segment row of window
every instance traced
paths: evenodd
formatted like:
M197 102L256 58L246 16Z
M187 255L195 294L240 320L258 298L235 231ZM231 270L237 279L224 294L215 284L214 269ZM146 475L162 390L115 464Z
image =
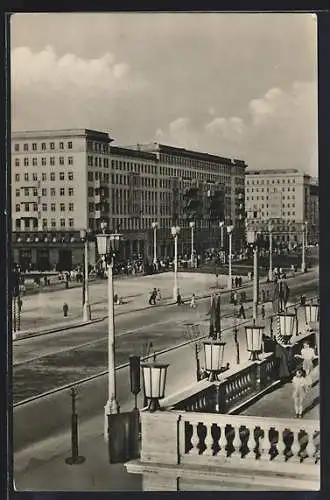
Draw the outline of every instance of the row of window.
M16 212L20 212L22 207L22 209L27 212L32 211L37 212L38 210L38 204L36 203L35 203L28 202L20 204L16 204ZM55 212L56 212L57 208L56 209L57 205L56 203L51 203L50 206L50 211ZM66 211L66 206L63 202L59 204L60 210L61 212ZM48 211L48 204L46 203L42 203L41 206L42 211ZM74 203L69 203L68 206L68 211L74 211ZM32 205L32 209L31 211L30 205Z
M246 201L262 200L264 200L266 197L266 200L272 199L271 197L265 196L267 197L261 196L255 196L257 197L251 196L252 197L247 196L246 199ZM286 199L290 200L289 199L295 200L295 195L290 196L292 197L288 196L287 195ZM282 200L284 200L285 199L285 196L282 196Z
M188 159L180 156L168 154L161 154L161 161L172 164L177 165L181 165L189 167L201 168L228 174L230 174L231 169L230 165L214 163L212 162L195 159Z
M64 165L65 163L65 158L67 158L67 164L72 166L74 161L72 156L65 157L61 156L58 159L60 165ZM33 156L31 165L34 166L38 166L40 163L40 158L34 157ZM49 165L51 166L55 166L56 162L56 158L54 157L49 157ZM30 166L30 158L26 157L23 160L24 167L25 166ZM41 165L46 167L47 163L47 157L42 157L41 160ZM15 158L15 166L20 168L21 164L21 159L17 158Z
M252 184L252 185L256 184L257 185L262 184L260 185L267 184L271 184L269 183L276 184L274 183L280 184L281 182L279 178L278 180L277 178L276 183L274 179L270 181L268 178L266 181L262 180L256 180L246 179L246 184ZM295 179L287 179L283 178L282 181L283 184L287 182L288 183L295 183Z
M290 212L290 211L286 213L284 210L282 213L281 213L284 218L286 216L291 217L295 217L296 215L296 213L294 212ZM262 211L262 212L259 213L259 216L264 217L271 217L271 213Z
M38 220L36 219L26 219L22 220L20 219L16 219L15 224L15 228L18 229L28 229L32 228L37 229L38 227ZM67 227L72 228L74 227L74 219L70 218L66 220L65 218L60 218L59 223L60 227L63 228ZM53 219L50 219L50 227L55 229L58 225L57 221L55 218L51 218ZM42 227L45 228L49 227L48 224L49 221L46 219L42 219Z
M87 141L87 151L96 152L107 154L109 154L110 150L109 145L107 144L91 141Z
M107 168L108 166L109 168L109 159L107 158L102 158L90 156L88 156L88 166L102 167L102 165Z
M31 146L32 147L32 151L37 151L41 148L42 152L48 149L53 150L55 150L55 143L56 142L52 141L48 143L44 142L40 143L33 142ZM21 144L19 143L15 143L14 147L15 151L19 152ZM29 151L29 143L24 143L23 146L23 151ZM66 143L67 149L72 149L73 145L72 141L69 141ZM65 143L61 140L59 143L59 149L64 150Z
M38 174L36 173L28 174L30 173L24 173L24 176L16 172L15 177L15 182L20 182L21 178L28 182L30 179L34 181L38 181L40 178L40 175L38 179ZM59 172L59 180L65 181L67 176L67 180L72 181L74 178L74 173L70 171L65 174L65 172ZM55 172L51 172L49 177L51 181L55 181L56 179L56 174ZM43 172L41 175L41 180L43 181L47 181L47 173Z
M246 188L246 193L252 192L250 193L261 192L270 192L270 188L251 188ZM282 192L289 191L287 192L293 191L293 192L295 191L295 187L282 187L281 191L276 191L278 190L274 189L274 192Z
M15 191L16 197L20 197L21 195L25 197L31 196L39 196L41 192L41 196L47 196L48 192L47 188L42 188L41 191L38 188L34 188L24 187L25 188L17 189ZM56 194L56 189L54 188L49 188L50 196L54 197L58 194ZM74 189L70 187L71 188L67 188L67 192L68 196L74 196ZM59 195L64 197L66 193L65 188L60 188L59 191Z

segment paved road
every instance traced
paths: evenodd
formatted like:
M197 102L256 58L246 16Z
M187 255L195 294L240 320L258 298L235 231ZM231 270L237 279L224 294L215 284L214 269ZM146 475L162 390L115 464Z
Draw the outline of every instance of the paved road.
M15 342L13 348L13 398L14 404L31 397L104 371L107 367L107 348L106 321L92 325ZM199 300L197 310L191 310L187 304L182 306L170 305L162 307L150 308L146 310L121 316L116 319L116 366L127 363L129 355L135 354L144 355L147 341L153 342L153 349L158 352L170 346L178 345L186 339L187 329L186 322L202 324L202 334L206 333L205 319L209 306L209 299ZM304 282L300 276L292 280L292 296L312 288L312 281ZM233 313L233 306L228 304L228 294L223 301L223 327L232 325L232 321L225 318Z

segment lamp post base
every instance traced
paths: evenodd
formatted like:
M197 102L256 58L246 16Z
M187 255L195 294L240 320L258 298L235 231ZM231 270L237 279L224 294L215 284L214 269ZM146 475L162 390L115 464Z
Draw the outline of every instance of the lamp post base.
M83 321L86 322L90 321L91 319L91 308L88 302L83 305Z
M108 420L108 416L112 414L118 414L120 409L118 402L114 399L113 398L110 402L109 399L104 407L104 438L105 442L108 442L109 438L109 432L108 428L109 424Z
M227 287L230 291L232 288L232 277L229 277L228 275L227 280Z
M273 277L273 275L272 271L269 271L268 273L268 277L269 281L272 281Z
M175 285L173 288L173 299L176 303L178 294L179 289L178 286Z

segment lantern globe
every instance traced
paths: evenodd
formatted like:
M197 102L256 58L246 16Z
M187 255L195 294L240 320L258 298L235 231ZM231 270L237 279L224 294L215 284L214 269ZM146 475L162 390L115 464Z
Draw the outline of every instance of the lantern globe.
M98 252L101 257L105 256L109 253L110 247L110 235L103 233L96 235L97 247Z
M246 240L249 245L251 245L255 244L256 240L256 232L253 230L248 230L246 233Z
M319 321L319 304L306 304L305 307L305 314L306 324L314 323Z
M216 375L221 372L223 366L224 350L226 343L218 341L203 341L204 353L204 365L205 371L209 372L209 380L213 382L216 378Z
M159 399L163 399L165 395L165 391L167 371L169 364L153 362L151 363L143 363L141 364L143 383L145 397L150 400L148 409L151 411L155 411L160 409L159 403Z
M296 314L294 313L283 312L278 314L279 332L282 337L285 344L288 344L294 332L294 328L296 319Z
M157 229L158 227L158 222L154 221L153 223L152 221L152 227L153 229Z
M255 324L245 326L246 339L247 351L251 353L250 360L254 361L259 359L258 355L262 352L262 338L264 329L264 325L259 325Z

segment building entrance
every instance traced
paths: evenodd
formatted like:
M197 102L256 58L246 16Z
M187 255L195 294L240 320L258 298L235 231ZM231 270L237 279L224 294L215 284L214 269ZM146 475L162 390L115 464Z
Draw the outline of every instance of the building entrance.
M59 253L58 270L64 271L67 270L71 270L72 268L72 250L62 249L58 251L60 252Z

